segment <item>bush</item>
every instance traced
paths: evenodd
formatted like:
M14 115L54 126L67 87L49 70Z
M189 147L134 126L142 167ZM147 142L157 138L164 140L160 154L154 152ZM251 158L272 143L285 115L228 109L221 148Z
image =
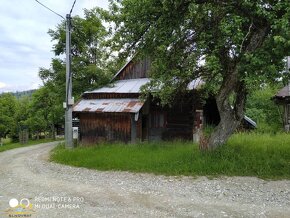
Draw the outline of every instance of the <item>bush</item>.
M279 109L278 107L271 99L277 92L281 87L280 86L272 87L268 85L263 87L262 88L251 93L248 97L247 103L246 106L246 114L252 119L257 122L257 131L260 132L277 132L282 130L282 119L280 114L279 113Z

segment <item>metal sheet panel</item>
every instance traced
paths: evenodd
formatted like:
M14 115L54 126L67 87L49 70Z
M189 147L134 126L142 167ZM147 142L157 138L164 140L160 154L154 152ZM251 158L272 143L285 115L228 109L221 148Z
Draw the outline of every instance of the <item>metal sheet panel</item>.
M249 117L245 115L244 118L245 121L247 122L255 128L257 128L257 123L254 121Z
M189 90L199 89L203 84L204 86L204 81L199 78L194 80L193 80L189 83L187 89L188 87L188 91Z
M94 90L90 92L84 92L87 93L140 93L140 90L141 86L142 86L149 82L151 80L148 78L141 78L139 79L121 80L117 81L113 84L110 84L109 86Z
M120 113L138 113L144 104L145 103L138 99L83 99L75 105L73 109L74 112L93 112L97 113L100 112L107 113L111 112Z
M141 87L151 81L150 80L149 78L139 78L141 79L137 79L121 80L117 81L113 84L110 84L109 86L94 90L89 92L85 92L86 94L95 93L140 93L141 91ZM191 90L200 88L204 83L201 79L198 79L194 80L188 84L188 89Z
M275 96L275 97L286 98L284 97L289 97L290 95L290 84L286 86L279 91Z

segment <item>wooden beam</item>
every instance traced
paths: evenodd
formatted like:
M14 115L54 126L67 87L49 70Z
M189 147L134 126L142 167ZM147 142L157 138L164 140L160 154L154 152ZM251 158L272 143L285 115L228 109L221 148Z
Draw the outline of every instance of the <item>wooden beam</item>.
M137 122L135 120L135 114L131 114L131 142L132 144L136 143L137 137Z

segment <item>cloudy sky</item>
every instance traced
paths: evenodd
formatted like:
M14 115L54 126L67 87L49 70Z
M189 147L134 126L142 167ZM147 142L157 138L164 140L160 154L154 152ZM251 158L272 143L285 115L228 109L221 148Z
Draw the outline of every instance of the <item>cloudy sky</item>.
M54 55L51 51L53 42L47 33L48 29L54 29L57 24L61 22L61 18L57 16L40 5L34 0L0 0L0 86L0 92L19 91L38 88L41 83L40 79L38 77L38 71L40 67L49 68L51 59ZM70 10L74 0L38 0L64 17ZM73 11L72 16L76 15L83 16L83 8L92 8L96 6L108 8L108 0L77 0Z

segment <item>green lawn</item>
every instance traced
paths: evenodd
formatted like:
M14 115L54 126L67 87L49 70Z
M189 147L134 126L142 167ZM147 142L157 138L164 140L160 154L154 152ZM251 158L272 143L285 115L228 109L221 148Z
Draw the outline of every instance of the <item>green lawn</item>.
M14 143L10 143L6 144L6 143L1 146L0 147L0 152L1 152L12 149L22 147L31 146L29 145L34 145L47 142L51 142L53 140L51 139L41 139L39 140L28 140L30 141L26 144Z
M144 172L168 175L212 176L254 176L266 179L290 179L290 134L285 134L281 133L274 135L253 133L249 134L234 134L227 144L212 152L203 152L199 151L198 146L189 142L165 142L145 143L133 145L117 144L106 144L90 147L80 147L73 150L66 150L63 145L56 147L51 154L51 160L59 163L101 170L117 170L137 172Z

